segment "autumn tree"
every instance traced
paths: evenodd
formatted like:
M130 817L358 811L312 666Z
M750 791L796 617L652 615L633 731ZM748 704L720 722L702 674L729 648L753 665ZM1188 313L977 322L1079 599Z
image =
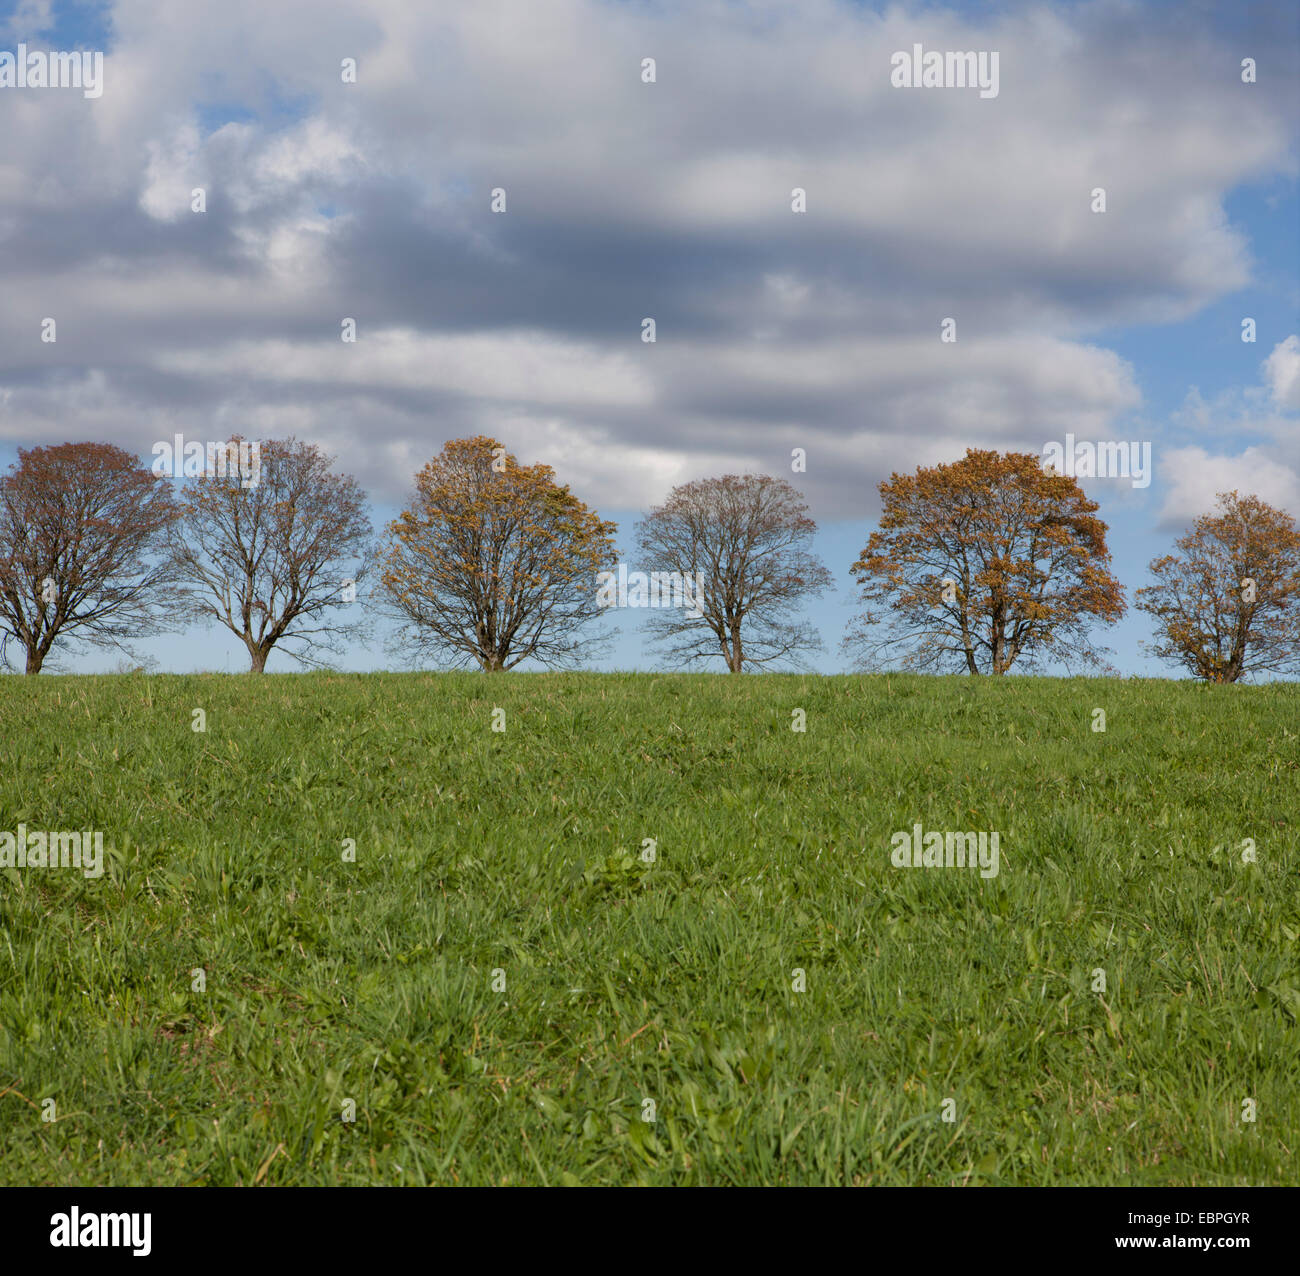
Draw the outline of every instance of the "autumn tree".
M806 655L822 646L815 628L797 617L800 607L831 584L830 574L809 547L817 529L798 491L783 479L749 473L701 480L673 488L664 504L653 509L636 530L640 566L650 573L674 574L703 581L697 605L652 611L647 624L671 662L692 662L721 657L732 674L783 663L801 665Z
M1088 641L1094 623L1114 623L1125 612L1121 587L1110 572L1105 525L1075 479L1048 470L1034 454L968 450L963 460L892 476L878 486L882 501L880 524L852 569L867 608L844 642L870 668L901 656L905 667L1003 675L1016 664L1034 668L1047 659L1101 664L1100 650Z
M1197 519L1190 531L1175 541L1175 552L1154 560L1148 567L1157 584L1137 590L1135 606L1156 618L1158 638L1153 650L1157 657L1180 665L1195 676L1212 682L1232 683L1251 673L1300 673L1300 529L1292 516L1254 497L1231 492L1218 494L1216 510Z
M415 649L449 665L475 665L488 672L509 670L528 658L552 667L570 667L595 648L591 640L579 640L579 632L600 614L596 576L614 557L615 524L606 522L557 481L549 465L524 466L495 439L481 436L451 441L418 473L413 503L392 524L381 583L406 626L406 639Z
M277 647L304 666L322 665L326 653L340 651L345 638L362 636L369 627L356 597L372 567L371 527L364 495L354 478L332 472L333 461L318 446L293 439L262 442L251 474L234 464L212 468L187 482L182 497L183 516L173 539L173 562L185 589L178 603L192 619L215 619L245 643L253 672L262 673L271 651ZM233 459L240 443L238 435L226 445Z
M19 450L19 459L0 480L0 661L12 642L25 652L25 673L38 673L53 649L70 642L125 648L126 641L164 628L162 587L169 575L163 551L167 530L177 513L170 485L140 465L138 458L112 445L86 442Z

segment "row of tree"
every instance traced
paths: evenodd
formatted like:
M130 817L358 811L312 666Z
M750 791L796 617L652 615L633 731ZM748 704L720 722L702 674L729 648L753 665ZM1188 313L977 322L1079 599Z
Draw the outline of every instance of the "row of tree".
M116 646L179 624L218 621L244 642L256 673L276 648L311 666L370 632L374 600L399 620L403 641L438 663L504 671L526 660L561 669L592 658L604 642L590 627L603 610L597 578L616 564L615 529L558 482L549 465L522 465L496 440L481 436L452 441L418 473L413 501L376 541L361 488L314 445L294 440L262 442L256 483L237 468L239 438L226 445L232 464L213 466L176 487L112 444L85 443L28 449L0 480L0 662L16 646L32 674L64 643ZM861 666L1000 674L1054 662L1107 667L1092 632L1124 614L1123 588L1111 572L1105 525L1078 483L1029 454L970 450L963 459L884 480L880 523L852 568L865 607L843 642ZM800 613L832 580L810 545L817 528L798 492L783 479L751 473L679 485L635 527L640 568L653 577L703 581L693 605L652 610L646 619L671 664L721 658L731 672L800 664L821 642ZM1300 530L1289 513L1231 491L1149 568L1155 583L1137 591L1136 605L1156 619L1155 654L1206 680L1231 683L1253 673L1300 673Z

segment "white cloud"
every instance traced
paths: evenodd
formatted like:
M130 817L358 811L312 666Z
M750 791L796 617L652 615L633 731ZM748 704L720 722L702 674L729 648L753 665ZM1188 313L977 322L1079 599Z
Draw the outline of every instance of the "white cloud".
M174 221L183 216L192 214L192 189L207 186L206 164L200 156L200 141L197 127L191 122L185 122L167 139L151 138L147 145L149 157L139 202L142 209L151 217L160 221Z
M1292 334L1274 348L1264 364L1266 377L1274 404L1281 409L1300 411L1300 336Z
M284 341L242 342L217 350L159 353L155 365L165 371L260 382L285 388L302 384L440 391L498 403L513 401L598 406L648 404L654 396L651 380L630 356L534 333L453 335L426 335L407 330L360 331L356 343L344 343L341 329L332 341L307 344Z
M1159 477L1168 490L1160 515L1160 527L1182 529L1213 508L1219 493L1236 490L1244 495L1251 494L1295 516L1300 516L1300 465L1289 463L1262 448L1248 447L1239 455L1212 455L1200 446L1161 451L1158 464Z

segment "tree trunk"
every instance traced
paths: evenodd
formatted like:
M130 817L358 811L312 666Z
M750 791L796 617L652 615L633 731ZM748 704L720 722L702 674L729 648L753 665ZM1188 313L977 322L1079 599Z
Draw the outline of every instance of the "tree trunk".
M29 675L38 674L42 667L45 653L35 648L28 648L26 656L25 674Z
M731 648L727 655L728 666L731 673L736 674L743 672L743 653L739 621L734 621L731 626Z
M265 672L265 665L271 649L254 646L250 646L251 667L250 672L261 674Z

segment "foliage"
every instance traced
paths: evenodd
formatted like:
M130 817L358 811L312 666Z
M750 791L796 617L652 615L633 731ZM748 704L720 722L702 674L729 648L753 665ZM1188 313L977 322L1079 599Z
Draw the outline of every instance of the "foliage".
M528 659L550 666L567 667L595 654L599 643L578 633L601 613L596 600L596 574L613 559L615 524L605 522L556 480L550 465L523 466L494 439L480 436L450 442L419 473L414 503L391 524L382 584L407 626L408 639L417 649L450 666L474 663L488 672L509 669Z
M1176 552L1152 561L1149 569L1158 583L1137 591L1136 606L1156 617L1159 632L1154 654L1207 681L1232 683L1253 673L1300 673L1300 529L1290 515L1253 496L1242 497L1236 491L1219 494L1217 511L1198 518L1191 530L1176 541Z
M162 593L171 573L160 555L165 535L178 514L169 485L120 448L104 443L69 443L19 451L19 459L0 480L0 662L12 641L25 652L25 672L38 673L53 650L71 641L123 648L126 640L163 629L167 600Z
M870 667L900 656L908 668L1004 675L1016 664L1032 669L1049 660L1101 665L1101 651L1088 640L1093 623L1115 623L1124 612L1121 586L1110 572L1105 525L1075 479L1052 472L1035 455L968 449L964 460L892 476L880 484L881 524L852 568L867 610L843 643Z

